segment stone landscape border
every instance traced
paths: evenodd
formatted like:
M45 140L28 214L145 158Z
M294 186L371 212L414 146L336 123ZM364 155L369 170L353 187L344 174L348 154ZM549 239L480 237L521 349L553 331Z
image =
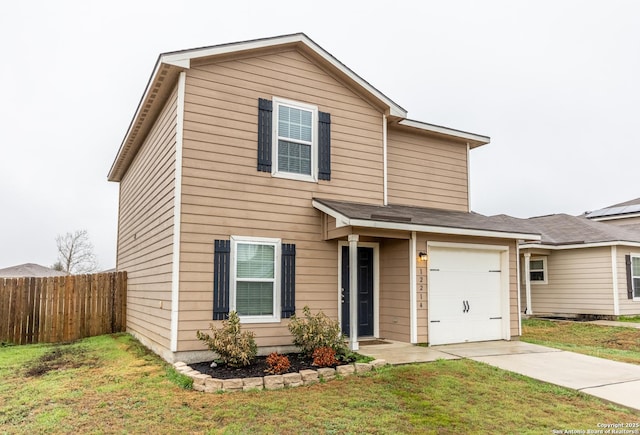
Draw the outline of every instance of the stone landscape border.
M275 390L292 387L315 384L321 381L334 380L337 376L345 377L355 374L369 372L386 365L386 360L377 359L368 363L356 363L337 366L336 368L320 368L316 370L308 369L295 373L289 373L281 375L269 375L262 377L258 377L227 379L218 379L193 369L183 362L177 362L173 364L176 371L193 379L193 390L209 393L260 390Z

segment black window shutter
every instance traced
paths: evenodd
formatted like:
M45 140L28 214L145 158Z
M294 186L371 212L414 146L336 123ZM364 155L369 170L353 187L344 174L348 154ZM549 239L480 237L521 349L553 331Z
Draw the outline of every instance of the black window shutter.
M631 256L629 255L625 255L626 270L627 284L627 291L628 299L633 299L633 286L632 277L631 260Z
M282 244L281 267L282 271L281 280L281 304L282 308L281 315L282 318L290 318L295 312L295 257L296 255L295 244Z
M228 317L229 309L229 296L230 274L230 241L226 240L215 240L214 245L214 289L213 320L224 320Z
M318 178L322 180L331 180L331 148L330 144L331 140L330 129L331 121L329 113L319 112L318 135L318 154L319 158L318 169Z
M259 100L258 125L258 162L257 167L258 171L271 172L272 164L272 101L260 98Z

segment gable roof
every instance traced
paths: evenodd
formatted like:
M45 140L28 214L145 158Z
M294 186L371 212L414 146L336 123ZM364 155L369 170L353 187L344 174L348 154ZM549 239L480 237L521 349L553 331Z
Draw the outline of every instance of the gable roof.
M6 268L0 269L0 277L8 278L19 277L42 277L61 276L65 276L66 273L33 263L27 263L19 265L11 266Z
M572 216L565 214L554 214L546 216L534 217L526 220L529 227L542 235L542 239L538 244L547 247L556 247L560 249L566 249L572 247L583 247L597 245L610 245L623 244L640 246L640 232L620 226L590 220L583 217Z
M622 203L616 204L594 211L585 213L585 217L589 219L596 219L600 218L605 221L607 218L622 217L631 217L628 215L640 215L640 198L636 198Z
M373 86L317 44L303 33L286 35L170 52L160 54L136 111L109 172L108 181L120 181L125 173L178 79L179 73L190 68L192 61L213 59L213 58L269 49L280 48L285 49L294 48L304 53L363 94L385 107L389 117L399 121L406 120L407 111ZM407 120L407 126L429 132L451 136L469 141L472 147L490 143L488 137L424 123Z
M464 212L422 207L395 205L389 205L385 206L315 198L312 203L315 208L335 218L337 227L350 226L422 232L488 237L534 240L540 240L540 236L535 231L531 232L529 226L517 219L513 221L506 221L472 212Z

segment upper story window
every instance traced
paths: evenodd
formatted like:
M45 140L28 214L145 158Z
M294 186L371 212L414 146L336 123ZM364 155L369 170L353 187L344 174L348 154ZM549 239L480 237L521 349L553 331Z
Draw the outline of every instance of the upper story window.
M274 98L274 123L274 156L273 160L275 164L272 170L273 176L278 176L308 181L316 181L317 140L317 126L318 111L317 107L297 102Z
M533 284L547 284L547 276L546 257L532 257L529 264L530 266L530 282Z
M329 113L319 111L316 106L275 97L271 100L259 98L258 102L257 161L257 171L268 172L276 177L315 182L319 180L331 181L331 117Z

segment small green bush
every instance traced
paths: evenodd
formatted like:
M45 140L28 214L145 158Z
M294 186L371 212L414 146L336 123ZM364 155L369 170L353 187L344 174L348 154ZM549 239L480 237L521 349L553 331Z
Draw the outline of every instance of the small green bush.
M304 318L299 318L293 315L289 324L289 329L294 338L293 342L304 353L309 356L312 356L315 349L325 347L333 349L338 356L347 353L347 347L339 323L331 319L321 311L314 315L312 315L308 306L304 306L303 310Z
M211 335L197 331L197 338L205 342L210 349L219 355L220 362L231 367L237 367L246 366L252 363L257 353L257 346L255 342L255 333L248 331L241 331L239 315L234 311L230 311L228 320L223 320L221 328L216 328L213 323L210 325Z

